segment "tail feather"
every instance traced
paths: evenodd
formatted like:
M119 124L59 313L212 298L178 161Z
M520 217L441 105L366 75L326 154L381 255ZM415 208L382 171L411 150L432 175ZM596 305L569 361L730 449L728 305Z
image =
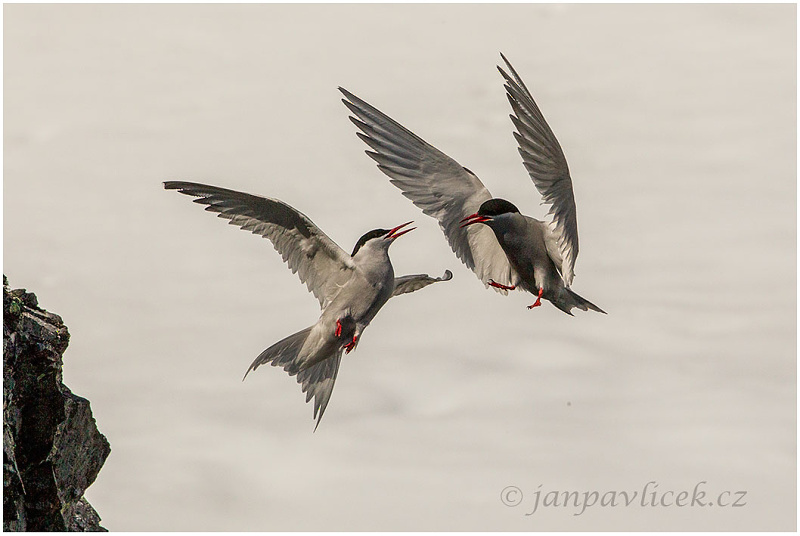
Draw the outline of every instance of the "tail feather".
M577 308L584 311L591 310L605 314L607 313L592 303L571 290L571 289L565 287L563 292L558 300L553 300L552 303L561 310L568 314L572 315L571 310L573 308Z
M306 403L314 397L314 417L317 421L315 431L318 426L330 399L342 356L342 348L338 348L328 356L314 359L312 365L304 366L308 361L299 362L298 356L313 326L287 337L264 350L252 363L245 374L243 381L250 372L265 364L282 367L291 376L295 376L302 389L306 394Z
M334 355L322 361L300 371L297 376L297 381L302 385L302 389L306 394L306 403L314 396L314 417L317 421L314 430L317 429L330 399L339 368L343 352L340 348Z
M300 370L300 365L296 359L312 328L310 327L289 336L274 344L262 352L253 362L248 369L243 379L244 380L249 372L254 370L264 364L268 364L282 367L285 371L291 375L296 375Z

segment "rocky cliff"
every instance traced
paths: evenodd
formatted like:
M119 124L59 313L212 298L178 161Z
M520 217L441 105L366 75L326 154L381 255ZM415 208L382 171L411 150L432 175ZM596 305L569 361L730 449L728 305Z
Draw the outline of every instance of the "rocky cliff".
M75 395L62 382L62 356L69 342L69 332L59 316L39 308L36 296L22 289L10 290L4 275L3 314L3 376L4 398L3 431L4 461L4 531L104 531L97 513L83 497L84 492L95 479L110 451L110 444L97 428L87 400Z

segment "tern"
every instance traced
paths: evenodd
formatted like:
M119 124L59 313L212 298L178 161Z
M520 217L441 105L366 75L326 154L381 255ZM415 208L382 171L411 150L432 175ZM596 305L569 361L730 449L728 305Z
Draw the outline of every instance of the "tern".
M343 88L339 88L345 97L342 101L354 115L349 118L361 132L356 133L371 149L366 152L396 187L426 214L437 220L455 254L484 284L504 294L513 289L527 290L538 298L529 308L540 306L543 298L569 315L573 308L605 312L570 289L578 247L576 210L571 177L562 149L527 88L506 58L501 54L510 74L498 65L513 113L510 117L516 129L514 133L524 165L545 204L549 204L550 221L545 222L521 214L515 205L503 199L494 198L475 174L374 107Z
M408 222L390 229L376 229L363 234L349 255L303 214L282 201L213 186L188 182L170 181L164 183L165 189L196 197L193 202L207 205L205 210L217 213L218 217L228 219L229 223L268 239L290 268L319 300L322 313L315 324L283 339L263 351L252 363L244 375L264 364L282 367L291 376L296 376L308 401L314 397L315 431L328 404L343 354L355 349L364 330L391 297L415 291L437 282L451 280L452 274L448 269L440 279L423 274L411 275L396 278L388 254L389 247L398 238L414 229L405 227L414 222Z

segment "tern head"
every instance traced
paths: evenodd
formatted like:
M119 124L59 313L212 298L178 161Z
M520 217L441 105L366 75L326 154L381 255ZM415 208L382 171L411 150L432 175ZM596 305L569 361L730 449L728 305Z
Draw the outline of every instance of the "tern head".
M411 221L395 227L389 230L383 229L377 229L370 231L362 236L357 242L351 255L353 258L361 248L366 246L370 248L381 248L385 251L399 237L415 229L414 227L400 231L399 230L414 222Z
M503 199L495 198L484 202L476 213L472 214L461 220L462 228L472 224L481 223L488 224L497 218L504 215L509 214L519 213L518 208L510 202Z

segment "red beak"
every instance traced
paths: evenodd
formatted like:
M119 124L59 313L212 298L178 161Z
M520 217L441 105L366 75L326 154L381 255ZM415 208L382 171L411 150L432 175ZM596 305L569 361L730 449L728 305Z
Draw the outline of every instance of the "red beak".
M410 228L402 231L398 233L397 231L402 228L414 222L413 221L409 221L390 230L385 237L387 239L394 240L407 233L417 228L416 227Z
M461 224L460 229L470 225L478 223L484 223L493 219L488 216L482 216L476 213L475 213L466 217L460 221Z

